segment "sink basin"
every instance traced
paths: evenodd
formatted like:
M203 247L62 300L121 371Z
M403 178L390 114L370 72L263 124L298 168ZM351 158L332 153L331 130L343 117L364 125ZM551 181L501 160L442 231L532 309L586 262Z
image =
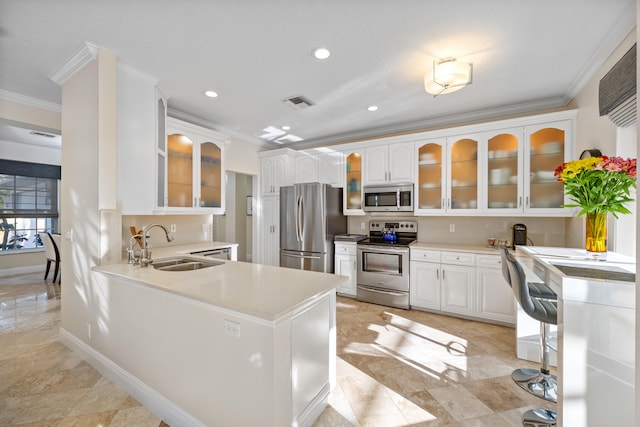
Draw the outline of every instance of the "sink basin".
M189 271L212 267L223 264L225 262L209 260L205 261L191 258L172 258L170 259L164 259L155 261L151 264L155 269L163 271Z

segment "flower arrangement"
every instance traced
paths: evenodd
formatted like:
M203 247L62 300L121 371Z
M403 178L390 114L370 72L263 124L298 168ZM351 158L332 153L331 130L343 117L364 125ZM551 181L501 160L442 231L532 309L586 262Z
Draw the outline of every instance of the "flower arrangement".
M628 214L632 212L624 205L634 200L631 196L630 188L636 188L636 159L624 159L620 157L615 157L599 156L601 157L588 158L564 163L555 170L554 174L560 182L564 184L565 192L574 203L566 204L562 207L581 207L578 217L584 214L603 214L612 213L617 219L617 214Z

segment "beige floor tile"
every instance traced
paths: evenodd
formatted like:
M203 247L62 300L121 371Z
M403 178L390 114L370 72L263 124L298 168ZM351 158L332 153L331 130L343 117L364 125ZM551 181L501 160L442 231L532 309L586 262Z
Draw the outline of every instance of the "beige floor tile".
M110 427L128 427L132 426L141 427L159 427L160 419L145 408L141 406L131 408L123 409L117 412L111 421L108 425Z
M429 390L430 394L450 413L455 420L460 421L485 416L494 413L490 408L477 398L470 392L460 385L438 388Z

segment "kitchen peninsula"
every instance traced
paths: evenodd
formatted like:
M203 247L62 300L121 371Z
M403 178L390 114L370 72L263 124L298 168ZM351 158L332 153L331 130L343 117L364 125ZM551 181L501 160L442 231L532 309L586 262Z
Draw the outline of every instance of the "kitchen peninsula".
M558 294L558 407L559 425L574 426L635 426L635 322L636 266L634 258L609 252L606 261L594 261L588 257L584 249L522 246L517 249L519 259Z
M60 335L64 342L171 425L220 426L235 425L292 426L310 426L325 407L335 375L335 289L348 277L239 262L215 260L220 265L189 271L162 271L154 268L120 264L94 267L92 276L100 301L86 301L95 308L95 318L87 323L86 336L78 336L61 328ZM155 263L170 255L172 250L168 247L154 251ZM174 250L173 256L183 256Z

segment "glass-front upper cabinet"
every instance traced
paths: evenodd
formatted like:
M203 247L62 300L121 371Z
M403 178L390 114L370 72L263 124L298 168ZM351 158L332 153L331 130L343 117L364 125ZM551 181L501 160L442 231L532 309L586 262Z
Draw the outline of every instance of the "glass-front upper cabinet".
M344 196L343 209L345 215L364 215L362 204L363 156L364 150L352 150L354 151L344 152L345 160L345 187L343 193Z
M221 208L222 184L222 150L216 143L207 141L200 144L200 189L199 206L207 208Z
M558 182L554 174L555 169L570 157L568 142L572 140L572 121L567 120L541 125L534 125L525 127L525 179L524 208L525 212L551 213L559 211L564 214L571 215L571 210L560 207L565 203L564 188L562 183Z
M193 151L194 145L192 140L188 137L180 133L172 133L167 136L167 207L193 207L193 160L194 156Z
M224 213L224 152L225 142L222 136L213 131L168 117L166 132L166 201L163 206L165 211L180 213L207 213L220 214ZM158 189L163 188L163 182L159 182ZM158 180L162 181L162 175L158 173ZM160 173L161 168L159 163L158 169ZM161 163L161 156L157 161Z
M480 196L478 180L479 172L478 152L479 148L479 137L473 135L468 136L456 137L447 140L448 154L450 169L448 175L449 197L447 203L447 209L452 212L459 211L477 211Z
M487 191L486 198L488 211L493 213L510 211L517 212L522 210L522 164L522 151L520 142L522 138L522 128L502 130L497 133L487 134Z
M418 183L416 191L415 209L417 213L432 213L445 211L446 206L445 202L446 196L446 166L445 153L446 141L444 139L427 142L423 141L416 142L417 160L417 179Z

